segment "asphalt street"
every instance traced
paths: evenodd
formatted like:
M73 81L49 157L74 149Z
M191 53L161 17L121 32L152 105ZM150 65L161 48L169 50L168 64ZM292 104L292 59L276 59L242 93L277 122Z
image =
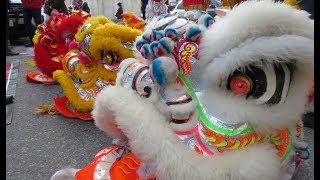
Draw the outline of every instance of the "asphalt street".
M13 116L10 124L6 126L6 179L11 180L48 180L55 171L69 167L80 168L91 162L96 153L111 144L111 138L107 136L94 125L93 121L84 121L76 119L72 119L59 115L49 116L51 115L36 115L31 112L36 106L42 103L52 103L54 97L63 96L63 92L59 85L47 85L28 83L25 78L25 74L27 70L36 70L36 68L25 65L22 62L31 60L33 55L33 48L26 48L22 46L15 46L13 50L21 54L17 56L7 56L6 63L16 62L20 62L18 79L15 96ZM313 156L314 142L314 130L309 128L304 128L305 139L309 144L311 148L311 159L302 162L298 172L294 178L296 180L313 180L314 168L314 160Z

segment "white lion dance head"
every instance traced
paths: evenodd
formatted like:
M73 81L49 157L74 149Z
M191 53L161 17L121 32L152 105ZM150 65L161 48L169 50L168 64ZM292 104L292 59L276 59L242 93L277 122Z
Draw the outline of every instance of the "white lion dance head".
M205 31L203 27L196 28L201 34L197 35L196 41L199 46L197 53L189 54L185 61L180 61L181 56L172 54L160 56L156 53L152 53L152 41L150 47L141 45L144 58L149 51L154 56L146 62L135 59L129 59L122 62L115 86L106 88L97 96L93 112L93 116L98 127L115 138L128 141L131 150L143 163L153 168L156 179L192 179L275 180L290 179L299 160L309 156L306 144L301 141L301 127L296 124L304 111L309 85L309 75L313 72L314 50L314 25L306 12L296 10L284 4L270 1L247 1L234 8L224 17L219 19ZM174 50L181 45L175 40ZM198 59L191 58L195 54L199 55Z
M156 170L156 176L162 179L247 179L283 179L291 177L296 156L297 149L307 148L305 144L299 141L296 134L302 130L294 125L301 118L307 98L309 84L308 77L313 70L314 50L314 25L305 11L298 11L284 4L267 1L243 3L228 13L226 17L221 18L200 36L199 55L199 60L191 62L191 71L187 73L177 73L182 66L178 61L173 60L171 56L154 58L149 66L131 59L122 64L117 81L117 85L106 89L98 96L93 114L98 127L115 137L128 139L132 151L145 162L151 164ZM113 134L110 128L110 124L116 124L117 129L111 128L118 133ZM201 157L189 150L187 146L195 150L198 154L207 155ZM184 82L186 88L179 85L177 78ZM300 156L308 156L308 152L300 151Z

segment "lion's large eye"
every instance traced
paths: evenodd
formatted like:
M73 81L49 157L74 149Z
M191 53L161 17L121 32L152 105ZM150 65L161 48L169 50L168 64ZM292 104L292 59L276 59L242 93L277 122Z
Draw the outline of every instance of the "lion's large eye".
M271 64L263 63L258 66L250 65L243 69L234 71L229 77L227 83L227 88L236 94L241 95L245 95L247 99L250 97L254 99L259 104L276 104L285 101L288 91L291 79L291 75L293 68L292 64Z
M239 75L232 77L232 78L229 85L232 91L236 93L237 94L242 95L250 93L253 88L253 83L250 77L249 77L245 75Z
M101 53L101 60L103 64L112 65L118 63L119 58L118 57L117 53L116 53L112 51L110 51L102 50Z
M130 88L135 91L136 91L136 93L143 97L147 98L151 101L155 101L157 100L157 96L159 89L158 84L153 81L150 75L148 66L140 62L135 62L130 65L126 67L123 73L121 80L121 84L123 87ZM120 72L122 72L121 69Z
M154 83L151 78L148 69L148 67L144 67L137 71L134 77L133 76L132 89L134 90L140 95L145 97L148 98L151 96L152 92L152 90Z

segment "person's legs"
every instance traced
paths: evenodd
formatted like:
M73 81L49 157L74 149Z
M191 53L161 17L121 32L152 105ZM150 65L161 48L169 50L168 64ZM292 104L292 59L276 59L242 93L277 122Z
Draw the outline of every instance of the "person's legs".
M12 56L20 54L15 52L14 53L11 49L10 44L9 27L9 21L8 8L7 10L6 17L6 24L7 22L6 27L6 55L8 56ZM9 7L8 0L7 2L7 9L8 7Z
M141 6L141 10L143 17L143 19L146 19L145 15L146 11L145 12L146 6L147 5L143 5Z
M28 34L30 41L30 43L26 45L31 46L32 43L33 45L32 40L34 34L33 29L34 29L31 23L32 17L32 10L30 9L23 9L24 22L26 30Z
M35 34L36 28L38 25L43 23L43 20L41 14L41 9L32 9L31 11L31 15L35 23L36 27L33 26L33 24L31 24L32 30L31 28L30 35L30 36L32 44L30 46L34 45L33 44L32 38L33 38Z
M43 20L41 14L41 9L33 9L32 12L32 16L35 22L37 28L38 25L43 23ZM33 33L34 35L34 32Z

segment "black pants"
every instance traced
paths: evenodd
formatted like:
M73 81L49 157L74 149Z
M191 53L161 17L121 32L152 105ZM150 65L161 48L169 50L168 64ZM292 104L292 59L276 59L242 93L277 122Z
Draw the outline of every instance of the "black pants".
M24 18L24 22L26 29L27 32L29 36L29 38L32 44L32 39L35 33L36 27L33 26L31 22L32 22L32 18L33 18L36 25L37 26L43 22L41 14L41 9L24 9L23 12Z
M9 1L7 1L6 17L6 24L7 22L6 27L6 52L9 52L10 48L9 47L9 17L8 13L9 5Z
M146 19L145 15L146 13L146 8L147 4L142 4L141 8L142 16L143 14L143 19Z

